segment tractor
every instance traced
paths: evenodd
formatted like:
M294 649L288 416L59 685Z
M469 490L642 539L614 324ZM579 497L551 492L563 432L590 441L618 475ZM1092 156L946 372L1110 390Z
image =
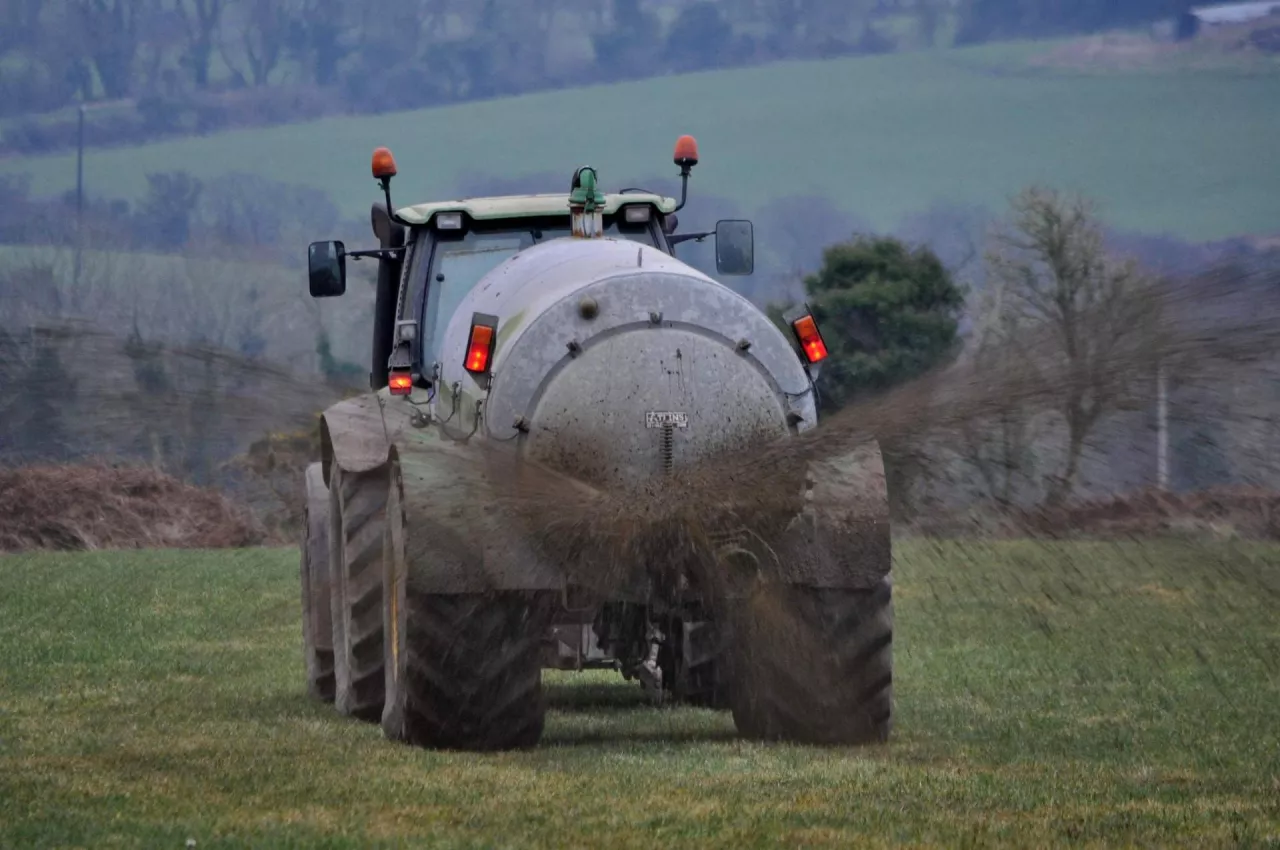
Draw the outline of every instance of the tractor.
M381 724L387 738L426 748L497 750L537 745L548 705L542 670L608 669L639 685L655 703L729 710L742 737L846 746L886 741L892 726L892 602L887 491L879 447L872 441L835 458L795 459L785 473L751 486L752 497L773 496L784 521L720 536L710 568L687 563L681 546L565 547L573 532L534 526L504 500L531 474L544 485L536 506L544 516L598 499L679 498L683 470L697 469L715 487L715 458L734 457L739 469L818 426L816 378L828 351L817 323L803 304L777 324L751 301L676 256L680 243L713 239L717 276L748 275L754 270L754 232L750 221L721 220L712 231L678 233L698 146L690 135L675 145L681 199L637 189L605 192L590 165L574 170L567 192L392 205L390 184L398 169L388 148L374 150L371 174L382 190L370 213L377 248L350 251L339 241L312 242L308 257L310 295L321 299L346 293L348 260L377 262L369 390L330 406L319 416L321 459L306 469L301 574L303 637L309 692L345 715ZM766 571L776 594L764 601L747 580ZM793 629L763 627L777 608L786 609ZM748 579L720 580L719 568Z

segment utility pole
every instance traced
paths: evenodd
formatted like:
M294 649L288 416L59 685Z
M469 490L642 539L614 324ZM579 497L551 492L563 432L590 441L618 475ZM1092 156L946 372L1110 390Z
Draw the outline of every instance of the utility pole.
M78 131L76 189L76 241L74 271L74 284L78 288L81 274L83 243L83 211L84 189L84 172L83 168L85 133L85 117L86 109L85 104L81 103L78 109Z
M1169 474L1168 451L1168 410L1167 381L1164 363L1160 362L1157 366L1157 373L1156 377L1157 391L1157 486L1160 491L1166 491L1168 487Z

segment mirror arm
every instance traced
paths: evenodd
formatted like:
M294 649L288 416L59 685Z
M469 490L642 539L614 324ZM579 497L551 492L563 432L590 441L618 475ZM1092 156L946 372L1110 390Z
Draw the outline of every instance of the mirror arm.
M679 203L672 212L679 212L685 206L687 199L687 193L688 181L690 174L690 170L689 166L683 166L680 173L681 181L681 198Z
M362 250L345 252L342 256L352 258L358 260L362 258L371 257L380 259L397 260L403 256L405 248L399 248Z
M390 190L390 177L382 177L379 181L383 190L386 204L386 208L389 218L394 222L403 226L412 226L411 223L400 217L391 203Z
M675 245L688 241L696 241L701 242L707 237L716 235L716 231L707 232L683 234L669 236L668 240L671 245Z

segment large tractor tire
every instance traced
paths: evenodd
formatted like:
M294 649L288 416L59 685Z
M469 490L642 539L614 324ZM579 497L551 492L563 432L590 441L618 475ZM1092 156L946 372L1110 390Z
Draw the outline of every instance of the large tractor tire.
M376 723L382 715L384 695L383 555L388 475L388 465L357 473L346 472L335 463L330 472L330 561L332 572L332 610L336 708L343 714Z
M549 623L555 594L510 592L459 594L427 593L415 587L411 567L425 568L421 553L407 559L399 478L392 483L388 506L388 530L386 535L385 614L388 625L386 657L386 700L381 723L387 738L426 748L486 751L533 747L539 741L544 727L545 703L541 686L541 643Z
M333 635L330 592L328 491L324 484L321 464L315 462L305 470L304 517L300 564L303 644L307 678L307 690L312 697L331 703L335 697Z
M857 590L775 586L764 606L745 606L734 614L731 698L734 719L740 735L753 740L781 740L820 745L859 745L886 742L892 729L892 585L888 576L869 590ZM775 612L761 617L760 610Z

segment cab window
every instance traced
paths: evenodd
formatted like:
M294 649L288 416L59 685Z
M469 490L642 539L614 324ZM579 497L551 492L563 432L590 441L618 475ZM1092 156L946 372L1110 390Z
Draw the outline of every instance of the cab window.
M438 359L438 349L449 322L467 294L486 274L517 253L534 245L572 234L567 216L546 219L507 220L500 222L473 222L470 228L462 232L427 230L418 238L431 245L420 245L417 253L419 267L412 275L413 285L406 308L407 317L420 315L419 362L426 366ZM605 236L628 239L655 247L659 246L657 231L649 224L628 224L618 221L619 216L606 216Z

